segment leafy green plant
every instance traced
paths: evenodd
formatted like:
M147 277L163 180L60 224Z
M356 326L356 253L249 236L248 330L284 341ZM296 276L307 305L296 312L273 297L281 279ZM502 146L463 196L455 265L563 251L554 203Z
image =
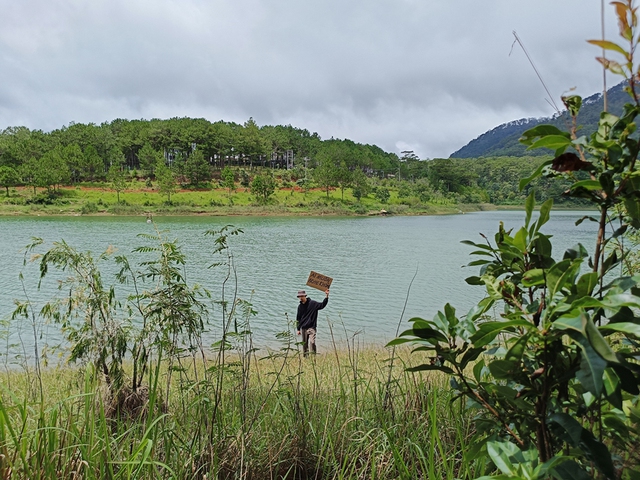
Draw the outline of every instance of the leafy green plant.
M514 232L501 225L492 240L483 235L484 242L463 242L475 248L471 255L479 257L468 265L481 267L479 275L468 278L466 282L486 288L486 297L465 315L460 317L449 303L431 320L413 318L413 326L391 344L415 343L417 352L431 352L430 360L412 370L438 370L450 374L452 386L470 410L477 412L474 447L467 454L486 458L489 472L497 470L502 474L488 478L639 478L640 467L637 453L640 381L640 368L637 359L640 354L640 277L618 273L626 253L616 241L622 239L629 228L640 228L640 174L635 167L639 149L635 121L640 111L633 69L633 54L637 39L637 15L632 1L615 2L622 37L629 41L629 51L607 40L590 42L601 47L624 55L624 63L599 59L610 72L627 74L632 101L619 118L603 111L598 130L588 138L579 136L575 120L582 100L574 95L562 99L574 120L568 133L548 125L536 127L524 133L522 141L531 148L547 147L555 150L555 158L544 163L532 176L521 181L521 188L542 175L571 181L567 196L586 199L599 210L597 218L584 217L598 224L592 257L581 243L565 251L560 259L554 259L552 238L542 231L550 216L552 201L545 201L534 221L534 193L527 197L524 225Z
M171 204L171 195L178 190L178 185L175 174L172 169L165 165L164 159L160 159L157 163L155 169L155 174L158 187L158 192L162 195L166 195L167 199L167 204Z
M120 193L126 189L128 185L128 173L124 170L124 166L121 164L116 163L112 164L107 173L107 181L109 182L111 189L115 191L117 195L117 202L120 203Z
M266 203L275 191L276 185L275 180L271 174L260 174L256 175L251 183L251 191L261 203Z
M221 174L221 179L220 183L221 187L226 188L228 192L228 198L231 198L231 193L235 188L235 175L233 171L228 165L222 169Z
M0 167L0 187L5 188L7 198L9 195L9 187L14 187L20 184L20 177L17 171L13 168L9 166L4 165Z
M382 203L386 203L389 201L390 197L390 193L388 189L384 187L379 187L375 189L374 195L377 200Z
M127 397L133 410L124 414L140 413L146 406L148 389L142 382L163 361L167 366L165 399L169 396L173 371L182 369L173 367L186 356L202 353L201 335L206 327L209 317L206 302L210 295L204 288L187 284L184 269L186 259L175 241L169 241L162 232L156 231L156 235L139 235L150 243L137 248L133 252L142 255L155 255L155 258L142 260L138 265L132 265L125 255L114 256L120 269L115 278L132 292L124 299L119 298L114 285L106 286L98 264L111 259L113 252L110 248L95 260L90 252L79 252L64 241L56 242L43 256L37 256L42 283L52 267L69 274L57 284L66 294L46 303L42 309L44 318L59 324L70 349L69 361L93 364L107 384L111 401L109 416L122 414L121 410L132 410L124 403ZM43 242L36 238L29 248L31 252ZM227 244L216 237L214 241L218 248L225 248ZM141 392L142 396L132 406L131 398ZM125 363L130 363L132 371L128 373Z
M88 201L82 206L81 211L82 214L86 214L97 213L99 210L98 204L92 201Z

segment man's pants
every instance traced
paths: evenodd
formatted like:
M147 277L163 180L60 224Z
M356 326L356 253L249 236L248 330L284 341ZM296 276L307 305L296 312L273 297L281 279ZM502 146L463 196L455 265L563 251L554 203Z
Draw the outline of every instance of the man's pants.
M312 353L316 354L316 329L312 328L302 329L301 331L303 346L303 352L306 357L310 346L310 348Z

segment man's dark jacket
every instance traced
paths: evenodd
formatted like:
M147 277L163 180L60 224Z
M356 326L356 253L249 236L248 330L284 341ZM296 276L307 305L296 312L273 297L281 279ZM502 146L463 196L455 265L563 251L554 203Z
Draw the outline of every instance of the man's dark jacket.
M307 297L307 299L305 303L300 302L298 306L297 315L297 320L298 330L307 329L311 328L316 329L317 325L317 321L318 311L324 308L328 302L328 296L321 302L314 301Z

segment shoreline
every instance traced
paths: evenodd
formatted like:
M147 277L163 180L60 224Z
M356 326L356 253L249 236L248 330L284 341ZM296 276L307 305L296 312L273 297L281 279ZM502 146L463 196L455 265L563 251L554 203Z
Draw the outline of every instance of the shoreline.
M329 216L343 216L360 217L383 216L419 216L463 214L473 212L503 210L518 210L522 208L517 206L499 208L495 205L485 204L470 204L452 206L448 205L428 206L421 208L413 208L400 204L395 205L385 205L384 209L370 209L363 213L353 211L349 208L329 205L325 207L293 208L281 205L255 206L219 207L210 209L177 205L173 207L149 208L142 205L128 205L124 206L116 205L114 209L103 209L96 212L83 212L71 207L61 209L57 206L45 206L41 207L25 206L21 208L12 208L8 205L0 205L0 217L15 217L22 216L27 217L40 216L63 217L90 217L119 216L128 217L145 216L149 217L194 216L248 216L318 217Z
M199 208L187 208L178 206L173 208L147 209L137 205L128 205L126 209L119 208L115 211L103 210L97 212L85 213L73 209L47 208L35 208L9 209L4 205L0 205L0 218L19 217L165 217L309 217L341 217L419 216L460 215L471 213L489 211L524 211L524 206L514 205L472 204L453 206L441 206L420 209L408 208L404 205L386 205L385 211L375 210L370 210L365 213L358 213L346 208L313 208L293 210L283 206L270 206L216 208L211 210ZM554 211L582 211L585 207L554 205Z

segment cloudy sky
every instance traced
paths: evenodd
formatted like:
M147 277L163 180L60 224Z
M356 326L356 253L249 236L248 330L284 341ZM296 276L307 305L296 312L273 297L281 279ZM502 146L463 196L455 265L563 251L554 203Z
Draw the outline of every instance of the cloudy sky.
M585 42L601 36L601 2L597 0L125 0L0 0L0 129L20 125L47 131L69 124L145 118L196 117L242 123L252 116L258 124L288 124L320 133L321 138L349 138L357 142L376 144L388 151L414 150L421 158L446 157L482 133L504 122L524 117L553 115L545 90L511 32L516 31L556 101L573 87L584 97L602 90L602 73L595 58L601 51ZM612 7L605 6L606 36L617 41L617 28ZM620 79L608 77L609 87Z

